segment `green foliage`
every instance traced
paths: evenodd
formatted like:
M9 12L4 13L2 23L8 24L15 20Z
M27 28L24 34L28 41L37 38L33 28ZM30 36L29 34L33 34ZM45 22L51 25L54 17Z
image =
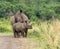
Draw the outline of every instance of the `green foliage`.
M8 14L5 13L9 13L12 9L15 13L16 12L21 9L23 10L23 12L27 14L30 19L32 16L38 17L40 19L46 20L47 18L47 20L51 19L52 16L55 16L55 18L59 18L60 20L60 4L59 0L11 0L13 1L9 0L4 0L6 1L0 0L0 17L4 17Z
M10 21L3 18L0 18L0 32L3 33L8 32L12 32L11 25L10 26Z

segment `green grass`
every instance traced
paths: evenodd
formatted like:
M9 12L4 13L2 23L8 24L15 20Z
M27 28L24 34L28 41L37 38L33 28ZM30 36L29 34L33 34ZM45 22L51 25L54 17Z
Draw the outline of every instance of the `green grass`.
M52 20L48 21L39 21L35 22L33 21L29 23L32 24L33 28L34 29L30 29L29 28L28 33L27 37L28 35L27 39L28 37L30 41L31 40L35 39L34 42L38 42L35 44L38 45L35 49L60 49L60 21L59 20L55 20L51 21ZM0 32L4 34L9 35L7 34L13 35L12 30L12 28L10 24L10 20L2 19L0 19ZM41 47L38 47L39 46Z
M0 18L0 33L11 32L12 32L12 28L10 24L10 21L8 19Z
M44 49L60 49L60 41L59 43L60 39L60 21L58 20L52 20L54 21L49 20L51 21L46 21L42 22L44 21L36 22L31 22L32 26L33 24L33 29L31 30L29 30L28 37L31 38L35 38L33 39L37 38L39 38L37 39L41 42L39 43L41 47L39 48Z

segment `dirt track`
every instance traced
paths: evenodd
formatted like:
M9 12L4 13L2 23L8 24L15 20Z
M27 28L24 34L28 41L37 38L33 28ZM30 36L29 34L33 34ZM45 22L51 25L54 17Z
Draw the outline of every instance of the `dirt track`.
M30 41L26 38L15 38L11 36L0 36L0 49L35 49L35 48L39 46L33 42L35 41Z

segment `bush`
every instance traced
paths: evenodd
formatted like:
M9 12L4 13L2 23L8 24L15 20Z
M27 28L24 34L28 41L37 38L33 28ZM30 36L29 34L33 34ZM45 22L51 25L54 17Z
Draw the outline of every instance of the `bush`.
M51 19L51 16L56 16L54 17L59 18L60 14L60 2L52 0L53 1L42 0L36 1L38 0L34 1L36 0L31 1L33 0L29 1L27 1L23 0L26 2L21 1L20 3L19 0L13 0L12 2L9 0L10 1L6 0L4 1L0 1L0 17L4 17L8 15L9 14L11 13L9 13L12 9L15 13L16 12L21 9L22 9L25 14L28 14L26 15L30 18L33 16L35 16L40 19L46 20L47 18L47 20ZM7 13L8 13L8 14L7 15ZM33 19L34 19L34 18L33 17Z

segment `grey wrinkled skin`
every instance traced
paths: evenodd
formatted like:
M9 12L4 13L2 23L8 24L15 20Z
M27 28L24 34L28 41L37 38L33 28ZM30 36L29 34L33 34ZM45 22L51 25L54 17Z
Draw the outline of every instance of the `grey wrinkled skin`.
M28 17L23 13L21 13L18 11L14 16L15 18L15 22L24 22L28 23L29 21Z
M11 18L11 23L12 27L14 23L15 25L15 19L13 15Z
M15 15L11 17L11 22L12 26L14 23L21 22L22 23L23 22L27 22L25 23L29 24L29 20L27 16L23 13L20 13L19 11L15 14L13 14Z
M32 29L32 26L26 25L25 21L24 23L17 22L19 23L17 23L13 24L13 30L14 30L16 34L17 31L17 34L15 36L17 35L20 36L19 33L24 37L28 36L27 35L26 29Z
M13 14L15 15L11 17L11 21L12 29L14 24L19 22L24 23L25 22L27 26L29 24L29 20L27 16L23 13L20 13L19 11L15 14ZM19 34L13 29L14 35L14 37L16 37L16 33L18 37ZM25 29L25 33L26 35L24 36L27 36L28 29L26 27Z

